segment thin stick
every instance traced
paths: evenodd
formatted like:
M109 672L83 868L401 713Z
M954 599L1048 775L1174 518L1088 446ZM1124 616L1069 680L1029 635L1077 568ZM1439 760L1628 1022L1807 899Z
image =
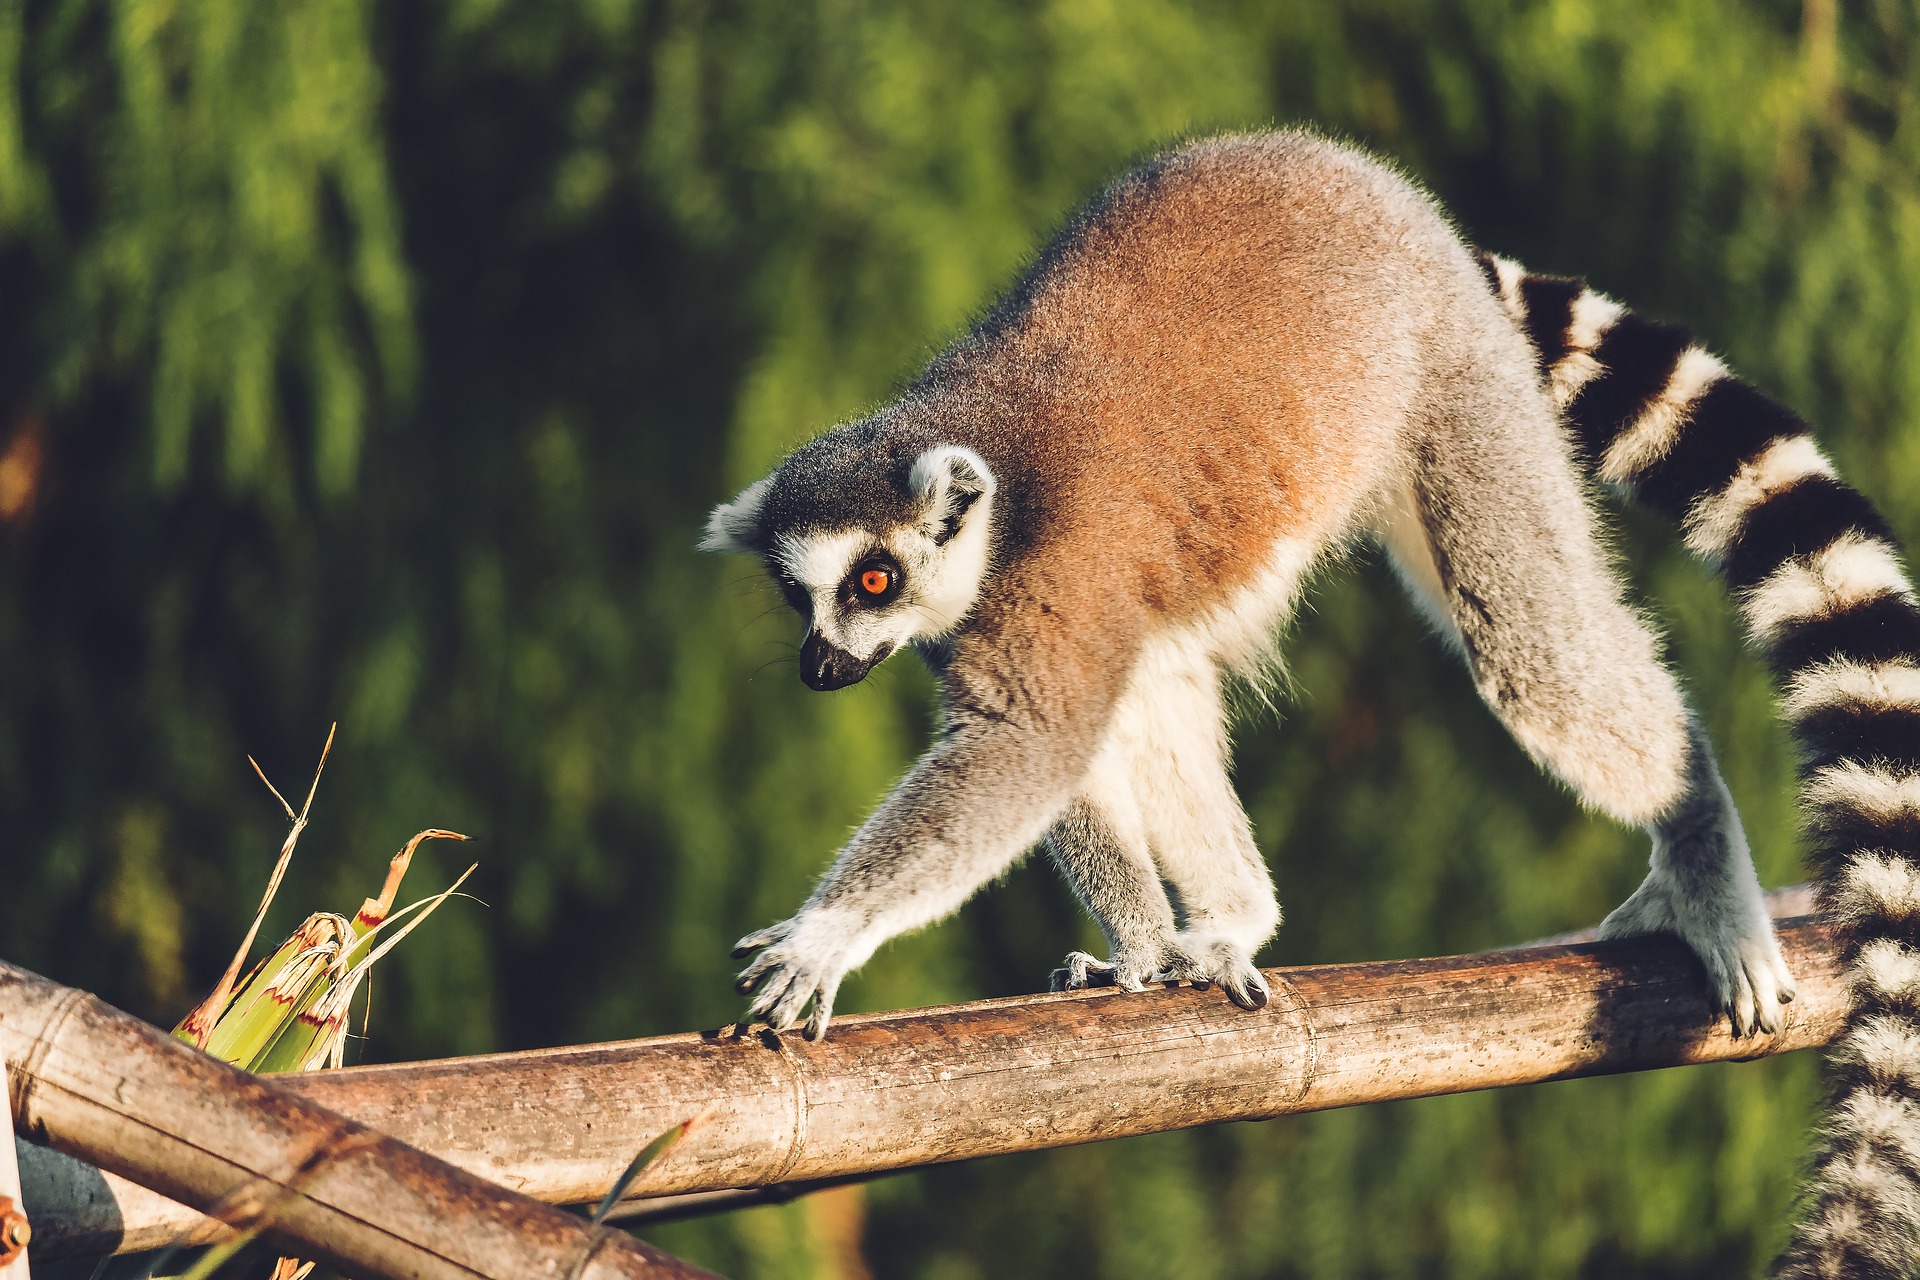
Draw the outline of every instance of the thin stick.
M248 760L261 780L282 806L292 823L254 918L225 972L210 995L182 1021L181 1030L184 1038L197 1047L205 1047L220 1014L233 994L234 986L283 879L298 840L307 825L309 812L337 730L337 723L331 726L306 799L297 815L250 754Z

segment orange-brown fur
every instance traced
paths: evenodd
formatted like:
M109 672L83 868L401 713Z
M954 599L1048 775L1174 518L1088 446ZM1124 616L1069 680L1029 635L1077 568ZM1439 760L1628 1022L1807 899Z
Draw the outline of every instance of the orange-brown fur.
M941 410L960 397L994 420L985 430L959 434L1001 472L1034 476L1033 505L1045 512L1034 544L1011 551L1001 570L1006 589L983 603L968 646L1016 646L1019 665L1047 669L1060 662L1073 677L1063 683L1091 705L1118 692L1113 681L1149 627L1190 622L1257 577L1278 537L1329 543L1345 533L1395 457L1409 389L1375 369L1382 348L1409 340L1369 324L1351 275L1298 268L1326 251L1326 208L1363 200L1374 173L1275 172L1278 191L1248 184L1244 156L1201 151L1162 177L1149 194L1123 195L1078 244L1075 256L1043 279L1021 323L965 344L931 372ZM1405 228L1384 219L1346 232L1341 255L1360 272L1385 272L1381 247L1394 244ZM1089 736L1098 729L1099 707L1032 708L1054 724L1085 717ZM1037 617L1050 620L1046 635L1011 636ZM1375 278L1365 291L1405 288L1408 281Z

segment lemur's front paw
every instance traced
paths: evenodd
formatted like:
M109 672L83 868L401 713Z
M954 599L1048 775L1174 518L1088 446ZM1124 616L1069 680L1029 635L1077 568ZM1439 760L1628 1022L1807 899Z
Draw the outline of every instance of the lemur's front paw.
M1672 880L1655 873L1601 924L1597 934L1604 939L1655 933L1673 934L1686 943L1705 967L1716 1010L1727 1014L1736 1039L1759 1031L1774 1033L1782 1027L1782 1006L1795 998L1794 984L1779 949L1762 898L1730 886L1725 895L1686 894Z
M755 955L736 980L736 992L755 995L744 1021L764 1020L775 1032L791 1029L810 1001L813 1009L805 1030L806 1039L818 1040L826 1030L839 984L860 957L854 957L851 932L842 923L823 919L821 914L803 911L791 919L743 938L732 951L734 959Z
M1215 935L1182 932L1162 966L1153 976L1154 981L1188 981L1200 984L1218 984L1235 1004L1245 1009L1263 1008L1271 998L1269 986L1247 952L1228 939Z

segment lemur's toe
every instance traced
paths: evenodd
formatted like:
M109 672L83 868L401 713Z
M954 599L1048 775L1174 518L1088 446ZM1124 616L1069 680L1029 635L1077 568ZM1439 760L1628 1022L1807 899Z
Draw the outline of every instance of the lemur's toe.
M1759 957L1749 957L1746 966L1746 976L1756 1004L1756 1021L1760 1029L1770 1034L1779 1032L1784 1024L1784 1005L1793 999L1792 983L1776 946L1769 945Z
M775 939L775 931L768 929L748 935L735 944L730 954L733 959L741 959L771 944Z
M1242 948L1223 938L1187 934L1153 976L1156 981L1190 982L1198 989L1205 990L1217 984L1234 1004L1245 1009L1260 1009L1268 1003L1270 992L1265 979Z
M1269 1001L1270 991L1264 978L1251 962L1235 954L1221 959L1219 979L1223 990L1232 1002L1241 1008L1251 1010L1265 1007Z
M1729 1013L1735 1037L1778 1033L1785 1024L1784 1006L1793 999L1793 982L1772 932L1757 930L1734 945L1721 965L1709 965L1710 972L1721 970L1724 974L1717 983Z
M1761 1034L1776 1034L1785 1026L1784 1005L1792 1000L1790 979L1773 948L1769 946L1760 955L1752 954L1763 949L1755 947L1730 962L1724 975L1716 976L1717 1003L1728 1018L1732 1035L1738 1040Z
M1201 989L1211 986L1213 975L1211 968L1202 960L1178 948L1170 948L1159 966L1151 976L1151 981L1165 983L1190 983Z
M1068 954L1061 968L1055 969L1050 976L1050 990L1054 992L1070 991L1117 985L1116 966L1084 952L1076 951Z
M1734 1039L1744 1039L1753 1033L1757 1010L1749 992L1740 991L1735 993L1728 1006L1728 1010Z
M1269 1003L1270 993L1264 979L1256 971L1237 977L1223 986L1230 999L1241 1008L1250 1010L1263 1008Z
M835 991L824 990L816 993L812 1013L807 1022L803 1033L806 1040L817 1041L823 1038L830 1021Z

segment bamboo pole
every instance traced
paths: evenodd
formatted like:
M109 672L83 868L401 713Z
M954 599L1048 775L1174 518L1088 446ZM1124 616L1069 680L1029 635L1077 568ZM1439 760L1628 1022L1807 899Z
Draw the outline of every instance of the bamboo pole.
M627 1210L640 1219L766 1201L767 1193L706 1194L836 1179L954 1160L1381 1101L1686 1064L1747 1059L1824 1044L1838 1032L1846 998L1827 925L1813 917L1781 921L1779 937L1800 992L1780 1033L1734 1041L1724 1019L1709 1020L1697 962L1671 939L1538 946L1450 958L1267 970L1276 996L1264 1011L1239 1011L1216 992L1188 988L1037 996L836 1019L826 1040L720 1031L639 1041L278 1077L280 1084L493 1180L554 1204L596 1201L646 1141L692 1115L705 1114L701 1127L647 1175ZM28 1169L36 1229L62 1254L111 1248L115 1230L146 1244L157 1220L175 1229L194 1220L140 1200L72 1212L56 1191L35 1202L44 1171Z
M416 1280L667 1280L708 1274L623 1235L497 1186L194 1049L86 994L0 962L0 1059L10 1066L10 1116L23 1134L245 1227L264 1221L268 1238L286 1250L329 1263L355 1276Z

